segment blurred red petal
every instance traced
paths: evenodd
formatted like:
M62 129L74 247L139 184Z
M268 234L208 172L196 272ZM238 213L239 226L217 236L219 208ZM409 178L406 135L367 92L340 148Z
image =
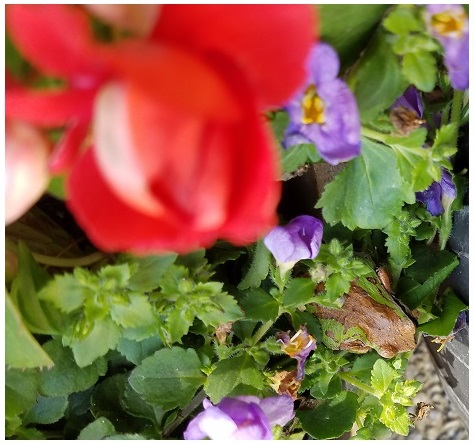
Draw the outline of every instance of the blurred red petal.
M174 108L180 108L185 112L194 113L211 118L226 120L234 120L239 117L239 109L233 95L226 82L213 68L194 55L176 47L140 42L128 42L113 48L108 54L111 63L122 77L148 95L158 97L162 103Z
M215 238L215 233L195 233L171 221L149 217L134 210L118 199L103 179L95 161L93 149L89 149L81 158L70 176L67 184L68 192L67 204L78 222L85 230L92 242L100 249L111 252L128 251L140 254L169 251L188 252L203 246L209 246Z
M232 59L246 75L263 101L264 106L281 106L304 80L305 76L304 66L311 46L315 43L317 35L316 24L316 10L308 5L187 5L163 5L158 23L152 35L156 41L164 41L181 45L187 48L194 48L205 57L211 52L218 52Z
M11 4L6 7L6 24L9 35L15 45L26 59L46 73L66 77L74 81L74 86L88 86L105 73L106 67L103 60L95 49L89 22L86 13L77 7L73 6L56 4L52 5L31 5Z
M13 88L6 91L5 98L5 111L8 118L16 119L26 121L41 126L48 127L63 126L72 118L77 117L86 120L91 118L93 101L95 92L94 90L62 90L32 91L19 88Z
M49 179L47 164L50 148L49 142L39 130L32 126L22 122L6 121L5 161L5 220L6 224L12 223L26 212L41 196L47 187Z

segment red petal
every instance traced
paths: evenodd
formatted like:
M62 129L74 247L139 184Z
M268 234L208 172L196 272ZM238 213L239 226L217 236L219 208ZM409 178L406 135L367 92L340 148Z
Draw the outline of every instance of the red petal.
M23 55L32 63L49 74L67 77L82 85L88 84L104 74L105 68L104 62L94 48L89 22L86 14L77 7L65 5L22 5L18 4L6 6L6 23L8 32L14 43Z
M5 97L6 116L10 118L26 121L36 125L47 127L63 126L73 117L85 120L90 119L92 111L92 107L95 91L93 90L66 90L44 91L30 91L18 88L12 88L7 91Z
M307 5L163 5L158 23L152 36L158 41L165 41L179 44L190 50L200 51L205 58L207 52L216 51L232 59L243 71L263 100L265 105L274 106L282 105L294 92L297 87L304 81L305 74L304 67L307 56L316 39L316 10Z
M222 79L218 73L203 60L178 48L143 42L128 42L113 48L107 53L111 63L127 82L133 85L147 95L159 98L160 102L170 105L174 108L180 108L185 112L194 113L209 117L228 120L239 118L239 111L233 93L229 88L226 81Z
M70 176L67 184L68 192L68 198L67 203L79 224L84 228L90 239L96 246L104 251L116 252L121 251L129 251L139 254L168 251L188 252L203 246L208 246L215 239L216 233L196 233L172 222L150 217L136 211L122 203L113 193L103 179L94 158L93 150L89 149L81 158Z

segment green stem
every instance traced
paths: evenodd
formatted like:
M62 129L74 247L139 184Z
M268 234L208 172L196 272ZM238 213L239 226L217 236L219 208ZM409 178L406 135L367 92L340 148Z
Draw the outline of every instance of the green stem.
M452 144L457 146L458 133L459 129L460 119L461 121L462 108L464 92L459 90L454 90L453 99L451 109L451 114L450 123L455 124L455 130L453 135Z
M273 325L273 321L269 320L260 327L257 331L252 338L251 345L256 345L263 337L271 327Z
M182 411L180 412L175 420L164 429L163 433L163 437L166 437L170 435L188 416L202 403L206 396L205 390L201 390L191 401L188 405L184 407Z
M377 393L373 388L366 384L358 380L354 377L343 372L341 372L340 374L339 372L339 377L343 380L360 389L364 391L377 397Z
M366 137L383 143L386 143L387 137L388 135L371 129L366 127L362 127L361 134Z

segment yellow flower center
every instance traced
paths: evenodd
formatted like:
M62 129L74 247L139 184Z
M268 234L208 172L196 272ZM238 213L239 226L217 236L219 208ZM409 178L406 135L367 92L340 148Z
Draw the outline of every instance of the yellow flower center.
M456 36L461 36L464 26L466 19L466 15L464 11L454 12L446 11L441 13L435 14L432 17L431 24L433 28L436 32L442 36L448 36L453 33Z
M302 110L303 114L302 119L302 123L307 124L315 123L320 124L326 123L325 122L324 108L325 109L324 101L318 96L315 85L310 85L306 90L303 97L302 102Z

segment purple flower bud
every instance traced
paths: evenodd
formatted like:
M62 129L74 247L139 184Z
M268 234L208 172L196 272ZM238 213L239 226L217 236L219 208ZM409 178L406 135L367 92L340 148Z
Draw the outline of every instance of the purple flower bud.
M283 344L283 351L291 357L297 360L298 364L295 380L298 381L302 380L304 376L304 367L306 360L309 355L316 347L316 341L312 336L308 334L306 327L302 326L296 334L291 339L288 333L281 333L277 335L278 340Z
M264 243L276 259L280 264L293 263L303 259L314 259L319 252L322 239L323 229L323 223L318 219L311 216L304 215L293 218L284 228L279 226L272 229L264 239Z
M438 216L442 214L452 201L456 198L457 192L450 173L443 168L441 182L434 182L424 191L415 193L416 195L416 200L425 204L429 213L433 216Z
M294 405L290 396L285 395L261 399L255 396L238 396L234 398L223 398L215 407L207 398L203 403L205 410L196 416L189 424L184 433L184 440L200 440L206 438L222 440L273 440L272 427L278 425L283 426L294 417Z
M414 86L410 86L405 90L404 94L397 99L392 106L392 109L400 107L410 110L415 112L420 119L423 117L424 109L420 94L418 90Z
M361 125L356 100L347 85L337 77L339 69L339 57L332 47L324 43L319 43L313 47L308 60L308 77L302 89L295 94L286 107L290 120L282 145L287 148L300 143L311 143L315 144L320 155L326 162L335 165L353 158L360 154L361 140Z
M469 82L469 39L468 18L463 6L456 4L450 5L435 4L426 6L426 19L428 28L431 33L440 43L443 47L444 51L445 62L452 85L455 89L463 90L468 88Z

